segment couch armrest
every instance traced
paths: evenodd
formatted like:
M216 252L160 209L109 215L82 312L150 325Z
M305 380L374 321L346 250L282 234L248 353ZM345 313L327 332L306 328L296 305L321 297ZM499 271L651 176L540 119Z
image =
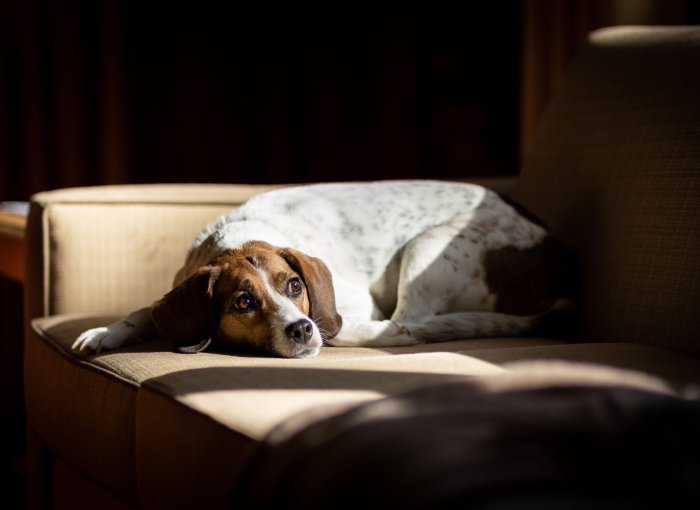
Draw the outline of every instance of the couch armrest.
M169 289L174 275L184 261L185 254L195 235L211 220L239 205L253 195L270 189L275 186L178 184L174 185L137 185L89 187L59 190L36 194L32 197L26 237L26 310L29 318L60 313L122 312L148 305Z

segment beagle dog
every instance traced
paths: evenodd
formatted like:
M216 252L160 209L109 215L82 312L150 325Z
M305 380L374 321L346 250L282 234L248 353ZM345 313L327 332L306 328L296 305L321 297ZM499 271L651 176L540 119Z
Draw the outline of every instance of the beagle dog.
M212 341L221 346L245 346L277 356L299 358L316 356L323 345L381 347L480 337L525 335L554 310L570 310L572 300L571 265L562 246L541 225L490 190L477 185L431 181L388 181L384 182L324 184L284 188L253 197L246 204L208 225L196 238L170 292L151 306L132 313L124 320L83 332L72 346L75 350L91 352L122 347L148 334L154 328L183 352L199 352Z

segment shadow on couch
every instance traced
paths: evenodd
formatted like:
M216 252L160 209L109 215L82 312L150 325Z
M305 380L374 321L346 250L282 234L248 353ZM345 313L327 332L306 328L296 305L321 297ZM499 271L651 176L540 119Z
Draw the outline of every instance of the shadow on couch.
M411 509L467 508L476 509L685 509L695 508L700 498L700 403L633 389L564 387L497 393L479 392L477 384L460 382L420 389L414 392L376 401L320 422L287 437L274 436L261 447L243 479L231 508L260 509L286 508Z

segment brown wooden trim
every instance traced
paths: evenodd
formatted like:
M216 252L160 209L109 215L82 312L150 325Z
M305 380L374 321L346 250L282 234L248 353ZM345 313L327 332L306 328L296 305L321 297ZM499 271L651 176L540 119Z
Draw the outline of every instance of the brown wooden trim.
M21 283L24 281L24 252L25 246L24 237L26 225L26 217L22 215L9 213L0 210L0 276Z
M21 283L24 281L24 241L23 237L18 237L8 234L0 230L0 276Z

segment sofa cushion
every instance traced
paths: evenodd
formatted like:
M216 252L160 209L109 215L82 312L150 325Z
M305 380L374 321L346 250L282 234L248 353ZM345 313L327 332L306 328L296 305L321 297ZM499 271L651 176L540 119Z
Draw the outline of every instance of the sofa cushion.
M550 344L557 341L525 338L452 342L438 347L423 345L409 348L365 349L325 348L321 356L303 361L205 352L195 355L175 354L169 344L156 338L130 347L93 356L76 355L69 347L82 330L112 322L117 316L59 315L33 320L25 359L35 375L27 378L28 414L34 429L65 462L88 477L100 480L129 503L136 501L137 485L143 493L137 498L155 507L187 507L204 502L221 502L245 462L247 454L268 432L291 416L311 412L339 412L351 405L426 384L447 381L466 376L499 372L504 370L491 363L455 354L470 343L485 348ZM187 484L189 470L211 470L211 491L202 491ZM139 478L149 482L137 484L136 465Z
M589 43L572 66L555 100L549 105L530 148L513 196L550 226L578 258L581 268L581 313L584 338L654 344L700 356L700 258L700 93L700 27L662 28L626 27L600 30L591 34Z
M693 397L700 395L700 360L666 349L650 345L621 342L586 342L586 343L519 346L503 349L488 349L468 350L468 356L512 369L515 363L537 360L549 360L566 361L629 370L654 376L664 381L678 393Z
M59 345L50 339L50 333L38 325L37 329L28 329L25 345L25 380L24 384L27 419L42 441L62 463L79 471L83 476L96 481L121 499L134 505L137 501L137 485L135 469L135 442L136 384L67 355Z
M530 359L557 359L580 360L640 369L683 382L700 381L700 363L688 357L650 346L627 344L566 344L555 339L525 338L476 339L417 346L376 349L362 348L325 348L317 358L296 360L206 352L194 355L176 354L168 343L156 338L125 348L96 355L77 355L69 347L82 330L111 322L117 318L88 315L63 315L34 320L29 357L33 369L42 369L42 377L29 378L31 422L63 460L86 475L105 482L117 494L132 502L138 487L138 500L147 507L190 507L203 504L217 506L226 501L256 446L281 425L292 422L298 428L359 404L420 387L506 372L501 364ZM188 480L203 480L203 486L189 487Z
M261 438L287 416L321 403L363 400L456 376L477 375L503 371L497 365L461 355L469 350L557 344L562 343L554 339L522 338L482 339L379 349L363 348L325 348L318 357L305 359L285 359L262 356L211 352L189 355L175 353L169 342L156 338L120 349L95 355L76 354L69 348L78 334L85 329L109 323L118 316L60 315L33 320L33 327L40 337L60 354L80 366L135 386L143 386L169 395L185 404L208 414L232 429L256 439ZM221 409L210 408L206 396L215 392L218 397L212 401ZM252 411L247 415L229 411L231 407ZM288 391L295 392L303 390L304 398L297 400ZM226 396L230 389L230 401L220 405L218 398ZM268 400L275 408L264 405ZM412 378L404 377L411 372Z

